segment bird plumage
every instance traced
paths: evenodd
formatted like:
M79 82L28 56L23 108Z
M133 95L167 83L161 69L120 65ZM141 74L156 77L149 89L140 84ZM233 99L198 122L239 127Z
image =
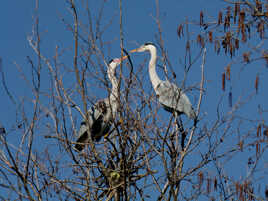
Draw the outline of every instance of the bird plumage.
M108 72L108 77L112 84L112 89L109 97L99 101L88 110L88 120L83 120L81 123L78 135L78 138L75 145L75 149L78 151L82 151L85 147L85 143L89 142L90 138L95 142L100 141L102 137L109 132L112 122L113 118L116 116L116 112L118 108L118 101L117 99L119 95L118 92L118 84L117 80L115 76L115 71L116 67L120 64L122 60L126 59L128 57L124 57L121 59L113 59L108 65L107 74Z
M151 55L151 57L149 63L149 74L152 85L158 98L160 103L163 105L164 109L170 112L172 112L176 111L178 115L182 114L182 113L186 114L189 118L195 120L197 119L196 114L189 99L184 92L173 83L172 83L167 80L165 81L161 80L157 74L156 69L157 51L155 45L151 43L145 43L145 44L138 48L134 50L130 51L131 52L140 52L149 51Z
M164 109L170 112L174 112L174 110L180 115L181 113L185 113L188 117L192 119L196 119L196 115L192 106L189 99L183 91L174 84L169 82L170 81L163 81L157 86L155 90L157 97L159 97L159 102L163 105Z

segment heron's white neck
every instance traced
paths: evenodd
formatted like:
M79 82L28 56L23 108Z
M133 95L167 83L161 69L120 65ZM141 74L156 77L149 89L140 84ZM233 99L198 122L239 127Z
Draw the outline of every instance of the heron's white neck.
M118 97L118 83L119 85L117 78L115 76L115 68L113 69L109 69L108 72L108 77L111 82L112 86L112 88L110 96L110 101L116 101L116 100Z
M149 49L151 56L149 63L149 73L150 79L152 83L153 88L156 89L156 88L161 81L158 75L157 76L156 68L157 52L156 48L153 45L153 47Z

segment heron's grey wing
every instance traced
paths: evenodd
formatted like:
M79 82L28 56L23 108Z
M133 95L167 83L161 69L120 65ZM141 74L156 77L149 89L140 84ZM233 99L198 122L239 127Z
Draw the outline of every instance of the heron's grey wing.
M175 110L179 113L184 113L190 118L195 119L195 113L189 100L185 93L179 88L174 84L169 82L170 81L163 81L158 85L156 89L156 93L159 99L159 102L163 105L165 109L171 112Z
M82 151L85 145L82 143L84 143L88 142L89 138L89 132L88 134L89 128L86 123L85 121L82 121L80 126L78 138L76 142L78 144L75 144L75 149L78 151Z
M94 113L94 105L87 111L88 113L88 122L87 122L84 120L81 122L79 131L78 136L76 143L75 148L77 151L82 151L86 145L83 144L89 142L89 139L91 135L90 129L92 126L94 120L98 114ZM95 114L95 116L94 118L94 114Z
M110 127L110 120L111 116L108 104L108 99L104 99L97 102L94 106L92 115L93 121L91 128L91 136L93 141L99 141L103 135L104 136L107 132L108 134Z

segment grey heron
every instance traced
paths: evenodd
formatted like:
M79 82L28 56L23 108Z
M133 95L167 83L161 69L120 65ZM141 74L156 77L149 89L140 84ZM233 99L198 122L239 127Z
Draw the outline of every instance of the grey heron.
M151 57L149 63L149 74L151 82L157 97L158 97L159 101L164 108L166 110L170 112L177 112L178 114L179 115L183 113L189 116L187 117L196 121L197 117L195 112L189 99L185 93L178 87L173 83L172 83L167 80L164 80L166 81L160 79L156 72L156 68L157 52L155 45L151 43L145 43L145 44L138 48L130 51L131 52L140 52L149 51L151 55Z
M120 59L116 58L110 61L107 67L107 72L109 80L111 81L112 87L110 94L110 96L104 99L100 100L95 104L88 110L88 121L84 120L81 123L78 138L75 145L75 149L78 151L82 151L85 147L85 143L89 142L90 138L95 142L97 142L105 135L109 132L111 126L112 120L115 116L117 110L119 106L118 101L119 94L118 93L118 81L115 75L116 68L122 61L129 56L125 56Z
M142 52L149 51L151 56L149 63L149 74L152 85L158 99L160 103L166 111L173 113L175 112L176 117L177 115L186 114L188 118L193 119L194 121L194 125L196 125L197 121L197 116L188 97L187 96L183 91L183 90L178 87L173 83L172 83L167 80L161 80L158 75L156 71L157 50L155 45L152 43L145 43L145 44L136 49L130 51L131 53L134 52ZM184 140L183 138L182 146L183 148L184 144Z

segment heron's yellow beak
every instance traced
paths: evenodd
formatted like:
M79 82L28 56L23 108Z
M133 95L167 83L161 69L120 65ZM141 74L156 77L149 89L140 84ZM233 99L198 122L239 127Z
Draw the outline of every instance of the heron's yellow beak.
M134 49L128 52L131 52L129 53L137 52L139 48L135 48L137 49Z
M128 58L127 54L126 56L121 57L120 61L121 60L122 61Z

